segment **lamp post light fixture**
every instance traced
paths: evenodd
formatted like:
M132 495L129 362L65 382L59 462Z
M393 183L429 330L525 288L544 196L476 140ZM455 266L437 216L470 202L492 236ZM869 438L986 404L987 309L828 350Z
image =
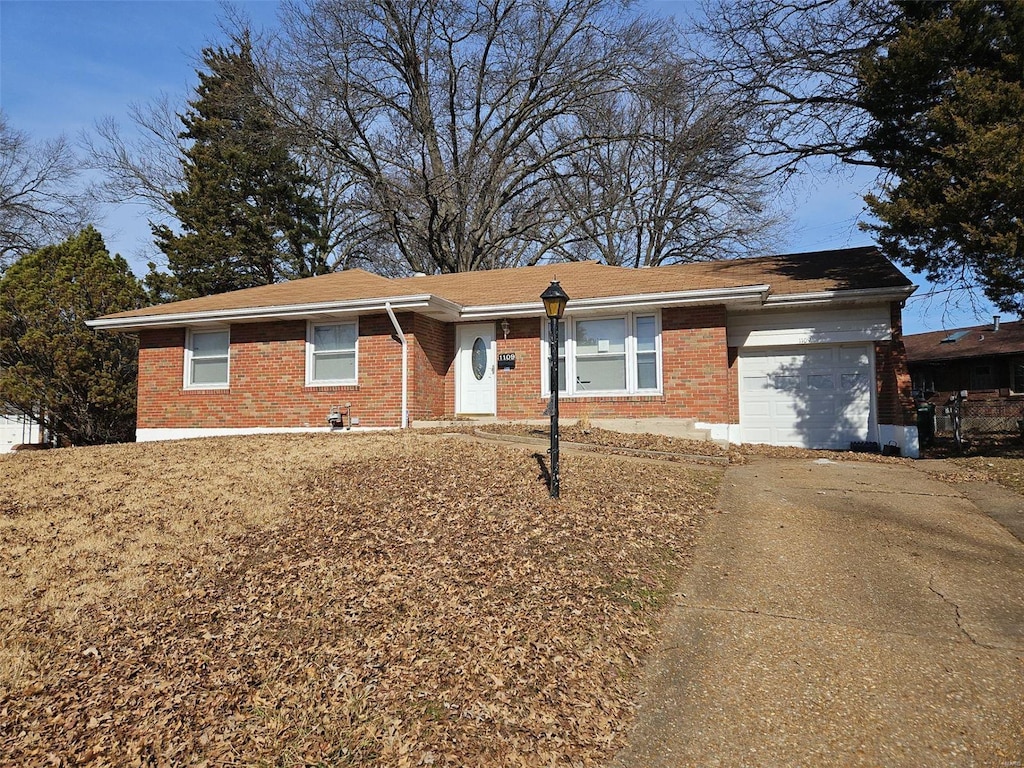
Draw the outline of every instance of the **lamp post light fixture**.
M561 287L558 281L553 281L540 297L544 304L546 314L549 320L549 386L551 395L550 410L550 496L557 499L560 493L559 480L559 424L558 401L559 379L558 338L558 324L563 315L569 297Z

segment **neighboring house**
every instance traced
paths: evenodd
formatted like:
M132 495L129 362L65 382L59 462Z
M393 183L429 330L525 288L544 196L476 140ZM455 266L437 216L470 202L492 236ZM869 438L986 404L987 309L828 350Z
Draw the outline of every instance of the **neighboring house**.
M959 391L995 393L1005 397L1024 394L1024 321L1002 322L996 315L991 324L980 326L909 335L905 339L908 363L915 395L923 399L939 393L949 393Z
M22 414L0 414L0 453L11 451L15 446L26 444L35 444L41 442L41 434L39 426L32 418Z
M906 336L905 342L915 399L936 405L935 429L940 432L952 429L949 408L958 392L967 393L962 412L964 429L973 432L1020 432L1024 416L1024 321L1002 322L999 316L994 316L992 324Z
M547 323L539 295L556 279L570 297L560 334L560 413L569 419L587 416L595 424L668 432L690 422L720 441L847 449L853 441L897 442L905 455L917 455L917 427L901 336L901 305L915 286L872 247L836 251L633 269L580 262L491 271L391 279L355 270L120 313L89 322L93 327L139 334L138 440L234 433L325 428L330 410L350 408L351 423L379 429L466 415L521 421L542 419L549 397Z

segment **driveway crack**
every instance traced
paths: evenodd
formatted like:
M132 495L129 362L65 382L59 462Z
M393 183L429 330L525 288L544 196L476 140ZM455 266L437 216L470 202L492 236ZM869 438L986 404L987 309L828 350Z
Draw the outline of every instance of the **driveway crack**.
M868 626L829 619L773 612L753 607L740 607L705 604L676 599L673 604L675 608L680 609L714 613L735 614L835 627L850 628L865 632L914 638L933 639L931 635L914 632ZM964 627L958 605L944 595L930 583L928 588L946 603L953 607L957 626L963 636L973 645L988 650L1022 652L1024 648L1014 645L989 644L977 641ZM675 650L675 646L670 646L665 650Z
M956 625L963 635L974 645L980 645L970 633L963 624L961 612L958 604L946 596L943 592L936 588L934 584L935 576L930 576L928 586L930 590L947 604L953 608L954 612Z
M683 609L716 613L749 615L764 618L798 622L826 626L858 629L862 631L910 637L922 637L918 634L904 631L866 627L835 620L774 612L752 607L738 607L714 605L695 603L681 600L674 603L675 607Z

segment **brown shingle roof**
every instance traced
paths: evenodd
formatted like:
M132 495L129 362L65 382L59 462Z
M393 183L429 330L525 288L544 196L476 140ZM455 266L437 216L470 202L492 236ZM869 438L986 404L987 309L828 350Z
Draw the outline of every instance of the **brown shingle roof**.
M734 260L683 264L640 269L607 266L593 262L559 263L512 269L389 279L357 269L313 278L231 292L110 315L103 319L160 317L263 308L311 305L373 299L393 299L429 294L465 307L538 303L540 294L551 280L557 279L572 299L593 299L769 285L772 296L864 289L909 287L912 283L873 247Z
M767 257L682 264L640 269L613 267L592 262L561 263L514 269L405 278L392 281L401 293L434 293L464 306L525 303L537 301L540 293L552 279L557 279L572 299L599 298L627 295L727 288L769 284L773 295L909 286L911 282L873 247Z
M993 331L993 324L903 336L909 363L926 363L995 355L1024 354L1024 321L1001 322L998 331Z
M391 281L384 277L358 269L353 269L337 273L212 295L113 314L105 317L142 317L184 313L198 313L232 309L279 306L289 306L334 301L355 300L366 296L387 295Z

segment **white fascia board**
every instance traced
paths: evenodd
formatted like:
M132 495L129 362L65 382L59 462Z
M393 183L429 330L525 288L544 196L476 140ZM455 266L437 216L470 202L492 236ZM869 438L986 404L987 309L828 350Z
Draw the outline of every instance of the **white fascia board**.
M207 312L193 312L120 318L102 318L86 321L87 326L99 329L130 331L152 328L217 324L312 317L326 315L333 316L374 312L385 312L389 302L393 310L400 311L432 308L440 312L457 316L459 307L448 300L428 294L391 298L378 298L308 304L242 308Z
M919 286L912 286L846 290L840 290L769 296L764 303L766 307L808 305L828 303L877 301L888 300L904 300L916 291Z
M596 311L610 309L630 309L648 307L664 307L694 305L723 304L735 305L750 304L761 305L771 288L767 284L734 288L712 289L631 295L569 300L567 312ZM463 309L458 319L465 321L496 319L514 316L544 316L544 310L538 296L538 303L470 306Z

